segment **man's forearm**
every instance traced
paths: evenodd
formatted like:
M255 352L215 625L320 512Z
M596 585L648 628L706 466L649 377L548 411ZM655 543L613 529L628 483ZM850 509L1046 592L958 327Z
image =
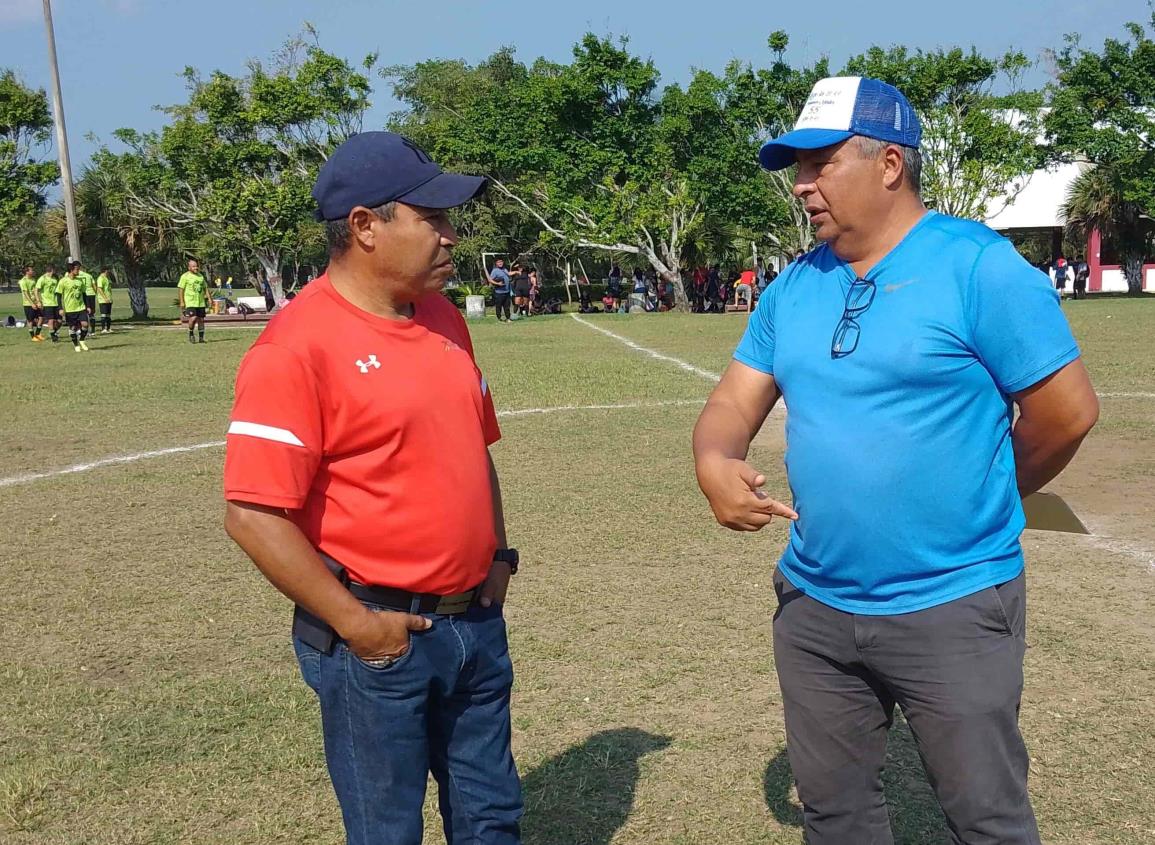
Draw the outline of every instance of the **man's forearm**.
M1020 417L1014 428L1012 438L1016 467L1016 477L1020 496L1024 497L1038 491L1060 474L1076 454L1086 434L1079 434L1049 431L1025 417Z
M489 468L494 527L498 548L508 548L508 540L503 507L503 500L497 471L491 456L489 456Z
M696 462L709 457L744 460L748 453L749 447L757 428L744 418L740 411L729 402L713 400L708 401L695 427L693 434L693 451Z
M345 638L363 619L366 609L333 575L297 526L275 509L230 504L226 516L226 529L232 538L252 560L269 582L290 599L330 625Z

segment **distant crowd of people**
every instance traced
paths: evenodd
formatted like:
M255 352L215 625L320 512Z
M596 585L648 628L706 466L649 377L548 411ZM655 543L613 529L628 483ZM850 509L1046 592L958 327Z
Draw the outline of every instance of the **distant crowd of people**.
M1074 262L1068 261L1063 255L1053 260L1044 260L1037 265L1039 269L1050 277L1061 297L1065 294L1069 281L1072 286L1073 298L1077 300L1086 297L1090 268L1088 263L1083 256L1077 257Z
M606 276L604 292L599 304L594 301L589 277L575 274L570 281L577 289L579 312L584 313L622 313L639 308L647 312L663 312L675 309L676 301L673 283L658 275L653 268L634 267L628 278L620 264L614 262ZM761 294L777 278L778 272L756 260L753 269L724 271L721 264L682 270L681 276L694 313L723 313L728 305L752 308ZM495 309L499 321L506 322L545 313L559 313L561 301L544 299L542 282L538 270L516 262L507 269L504 259L498 258L488 274L488 282L492 289Z
M499 322L507 322L545 313L560 313L560 300L545 301L542 295L542 284L538 270L515 261L507 271L504 259L498 258L489 274L488 279L493 291L495 309Z

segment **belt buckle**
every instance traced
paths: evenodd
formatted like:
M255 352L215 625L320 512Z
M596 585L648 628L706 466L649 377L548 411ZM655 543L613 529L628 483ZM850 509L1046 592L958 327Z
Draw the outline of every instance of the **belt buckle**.
M442 596L433 611L434 614L441 615L452 615L459 614L467 610L472 602L476 590L471 590L466 592L447 596Z

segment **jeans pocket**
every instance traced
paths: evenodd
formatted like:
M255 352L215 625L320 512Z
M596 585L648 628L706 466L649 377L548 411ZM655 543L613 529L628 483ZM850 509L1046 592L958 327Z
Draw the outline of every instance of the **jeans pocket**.
M293 644L302 678L307 685L315 692L319 692L322 653L298 639L294 638Z
M415 639L411 630L408 634L407 646L404 651L394 658L384 658L390 662L369 661L358 656L345 646L344 647L355 663L366 671L375 674L381 674L394 672L409 660L414 651Z

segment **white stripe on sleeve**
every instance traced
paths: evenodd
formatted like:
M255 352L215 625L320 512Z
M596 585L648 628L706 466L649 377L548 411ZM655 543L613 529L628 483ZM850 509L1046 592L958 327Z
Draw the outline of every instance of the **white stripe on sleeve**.
M252 422L238 421L231 421L227 433L231 435L243 435L287 444L295 446L304 447L303 442L289 430Z

